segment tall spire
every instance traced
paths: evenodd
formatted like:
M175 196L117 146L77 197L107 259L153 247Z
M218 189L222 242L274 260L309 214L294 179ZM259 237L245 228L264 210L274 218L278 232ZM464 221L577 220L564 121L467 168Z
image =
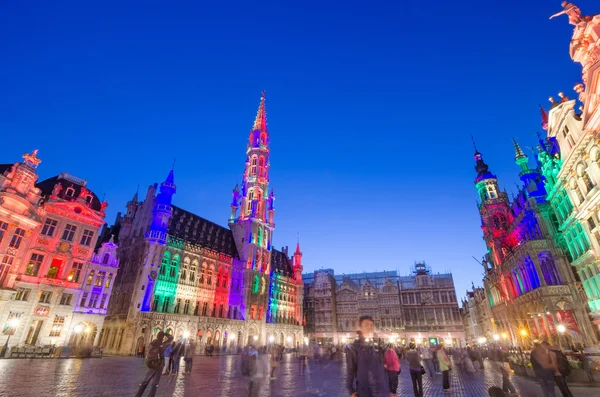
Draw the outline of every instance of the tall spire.
M261 98L259 106L253 127L253 131L258 130L262 132L267 132L266 107L265 109L265 93L264 89L261 93Z
M525 158L527 157L522 150L517 142L515 138L513 138L513 143L515 151L515 158L517 161L523 158Z

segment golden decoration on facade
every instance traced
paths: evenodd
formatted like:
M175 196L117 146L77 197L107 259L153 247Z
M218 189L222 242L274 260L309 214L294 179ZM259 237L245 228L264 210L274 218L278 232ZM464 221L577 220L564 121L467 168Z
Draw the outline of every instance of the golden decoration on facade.
M41 159L37 158L38 149L36 149L30 154L26 153L22 156L26 163L34 168L38 168L36 167L41 163Z

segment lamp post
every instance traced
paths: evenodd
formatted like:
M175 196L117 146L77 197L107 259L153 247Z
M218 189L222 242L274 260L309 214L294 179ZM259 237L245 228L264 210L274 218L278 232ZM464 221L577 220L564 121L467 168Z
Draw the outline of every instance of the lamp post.
M16 327L17 327L19 323L19 319L15 318L13 318L8 321L8 336L0 354L0 358L5 358L6 352L8 348L8 344L11 336L15 333Z

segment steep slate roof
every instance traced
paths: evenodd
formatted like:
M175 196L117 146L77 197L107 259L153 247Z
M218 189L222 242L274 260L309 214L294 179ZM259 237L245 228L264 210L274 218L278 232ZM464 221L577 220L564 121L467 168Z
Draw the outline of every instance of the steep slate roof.
M14 164L0 164L0 175L4 174L4 172L9 171Z
M235 258L239 258L239 256L231 230L227 228L207 220L197 215L173 205L173 216L170 218L167 231L169 235L194 244L220 252Z
M76 201L80 193L82 187L83 186L73 180L63 178L62 174L47 179L36 184L36 186L40 189L43 196L50 196L55 186L59 181L62 185L62 189L58 195L58 197L67 201ZM101 202L95 193L88 189L92 197L92 201L90 207L96 211L101 211ZM65 196L68 187L72 187L74 190L74 195L70 197Z
M283 252L273 249L271 253L271 259L272 265L271 267L273 272L277 272L284 275L288 277L293 277L293 271L292 266L289 259Z

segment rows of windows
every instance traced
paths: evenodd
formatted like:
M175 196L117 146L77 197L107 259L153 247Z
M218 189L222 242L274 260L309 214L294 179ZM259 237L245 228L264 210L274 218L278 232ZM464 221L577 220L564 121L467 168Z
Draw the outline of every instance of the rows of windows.
M54 237L57 227L58 222L55 219L47 218L42 228L41 233L42 235L50 237ZM61 239L65 241L72 242L77 231L77 226L71 224L67 224L63 232ZM80 240L80 244L86 246L91 246L93 241L94 233L92 230L84 229Z
M238 310L236 306L232 308L223 303L217 304L211 304L206 301L204 302L198 301L194 303L191 300L187 299L167 297L156 294L154 297L154 301L152 307L152 311L159 312L198 316L226 318L238 319Z

